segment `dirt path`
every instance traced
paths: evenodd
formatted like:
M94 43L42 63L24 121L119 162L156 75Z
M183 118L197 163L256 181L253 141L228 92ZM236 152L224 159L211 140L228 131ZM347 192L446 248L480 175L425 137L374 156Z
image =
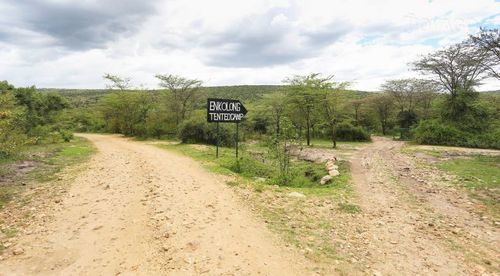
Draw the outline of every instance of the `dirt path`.
M309 265L303 257L284 247L239 201L228 188L213 175L205 171L194 161L154 147L114 136L86 134L82 136L91 140L99 151L92 160L88 169L77 176L62 202L56 201L58 211L51 215L52 219L39 231L21 237L19 243L25 253L0 261L0 275L116 275L123 274L146 275L310 275Z
M476 204L461 191L456 190L446 185L446 175L435 170L422 168L416 165L410 157L399 152L404 143L384 138L374 137L374 143L359 151L352 159L352 170L355 186L364 215L352 223L361 226L360 234L352 237L353 243L359 245L357 251L368 252L363 258L367 259L367 265L376 273L395 275L427 275L431 274L446 275L472 275L495 274L499 269L499 234L493 222L486 219L476 212Z

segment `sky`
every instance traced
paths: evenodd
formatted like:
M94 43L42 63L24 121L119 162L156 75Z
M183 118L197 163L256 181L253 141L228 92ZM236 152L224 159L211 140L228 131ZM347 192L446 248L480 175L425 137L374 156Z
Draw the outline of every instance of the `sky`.
M134 86L152 88L159 87L155 74L174 74L203 81L205 86L257 84L280 84L287 77L315 72L335 76L335 81L349 81L352 89L376 91L386 80L420 76L411 69L411 63L420 56L461 41L479 31L479 27L498 28L500 24L500 1L490 0L432 0L343 1L329 0L209 0L0 0L0 80L4 79L17 86L35 85L41 88L105 88L104 74L108 73L131 78ZM500 89L498 81L488 80L478 90Z

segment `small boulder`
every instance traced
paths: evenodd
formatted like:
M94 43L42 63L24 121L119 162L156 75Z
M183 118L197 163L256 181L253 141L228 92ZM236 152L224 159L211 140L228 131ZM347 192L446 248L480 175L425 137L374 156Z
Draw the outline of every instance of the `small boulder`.
M323 179L320 180L320 184L323 185L324 185L330 182L332 178L332 176L328 175L325 176L321 178Z
M330 165L329 167L328 165L326 169L329 171L332 170L338 170L338 166L336 165Z
M292 192L287 195L290 197L303 198L307 197L303 194L298 192Z
M339 171L335 169L329 171L329 175L333 177L340 175Z
M24 249L19 247L17 248L16 248L12 251L13 255L20 255L24 253Z

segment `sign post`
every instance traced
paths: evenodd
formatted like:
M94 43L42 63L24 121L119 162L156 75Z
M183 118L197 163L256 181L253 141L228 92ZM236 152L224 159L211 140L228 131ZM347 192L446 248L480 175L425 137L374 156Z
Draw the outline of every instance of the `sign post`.
M217 122L216 125L216 158L220 157L219 156L219 136L220 138L219 133L219 122Z
M235 139L236 141L235 140L236 156L237 161L238 159L238 153L239 145L238 147L239 137L239 124L237 121L236 126L236 135Z
M236 123L236 158L238 158L239 124L247 113L247 110L239 100L223 99L207 98L207 122L216 122L217 124L216 155L217 159L219 155L219 122Z

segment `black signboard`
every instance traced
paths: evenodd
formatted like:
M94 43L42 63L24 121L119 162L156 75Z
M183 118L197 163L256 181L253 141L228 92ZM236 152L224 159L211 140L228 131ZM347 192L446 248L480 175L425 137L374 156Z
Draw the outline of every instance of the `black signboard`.
M243 118L247 112L246 108L243 105L239 100L209 98L207 101L207 122L218 122L239 123Z

